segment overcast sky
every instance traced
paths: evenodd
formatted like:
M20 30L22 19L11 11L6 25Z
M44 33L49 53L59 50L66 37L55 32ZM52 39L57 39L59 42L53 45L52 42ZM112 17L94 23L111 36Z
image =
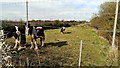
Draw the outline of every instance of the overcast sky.
M100 4L101 4L107 1L116 1L114 0L28 0L29 2L29 20L34 19L46 19L53 20L57 19L62 20L87 20L89 21L93 15L94 13L98 13ZM27 0L0 0L0 17L1 19L12 20L18 20L22 19L24 20L26 19L25 2Z

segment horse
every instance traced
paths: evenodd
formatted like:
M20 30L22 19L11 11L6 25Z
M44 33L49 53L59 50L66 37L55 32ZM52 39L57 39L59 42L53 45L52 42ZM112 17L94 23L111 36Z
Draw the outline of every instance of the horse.
M60 31L60 32L64 34L65 32L65 27L62 27Z
M22 50L21 49L26 47L22 47L22 45L20 45L26 43L25 30L25 28L21 27L21 28L16 25L15 26L11 26L9 27L3 28L6 32L5 31L6 35L6 38L10 38L14 36L15 40L15 44L13 48L14 49ZM21 35L21 39L20 41L20 37Z
M28 24L28 30L29 28L28 33L30 36L31 41L31 45L30 49L36 48L35 49L35 50L39 49L39 47L44 45L44 43L43 43L45 39L44 28L42 27L34 26L30 26L30 24ZM38 47L37 42L38 41L36 41L39 37L40 39L40 45Z

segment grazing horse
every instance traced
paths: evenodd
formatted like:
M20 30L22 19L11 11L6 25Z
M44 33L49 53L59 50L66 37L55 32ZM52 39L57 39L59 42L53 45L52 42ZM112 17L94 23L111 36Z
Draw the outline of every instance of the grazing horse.
M35 48L35 50L40 48L39 47L39 46L38 46L36 41L38 37L39 39L40 37L40 46L44 46L43 45L43 43L41 42L43 42L45 38L44 31L43 27L32 26L31 27L29 23L28 28L29 28L28 33L30 36L31 41L31 45L30 49L31 49Z
M60 31L60 32L64 34L65 32L65 27L62 27Z

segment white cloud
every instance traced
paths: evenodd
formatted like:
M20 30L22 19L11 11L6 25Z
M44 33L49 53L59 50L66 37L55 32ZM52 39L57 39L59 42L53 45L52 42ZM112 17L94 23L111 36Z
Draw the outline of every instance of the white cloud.
M69 20L67 19L83 20L90 20L91 17L93 13L98 13L98 11L100 4L104 3L102 2L111 1L116 1L114 0L28 0L30 2L29 5L29 19L64 19ZM21 19L19 18L25 19L25 3L21 3L24 2L27 0L3 0L1 1L0 2L4 2L2 4L3 8L2 11L3 11L2 15L3 19ZM19 1L20 3L18 3ZM11 3L12 2L14 3Z

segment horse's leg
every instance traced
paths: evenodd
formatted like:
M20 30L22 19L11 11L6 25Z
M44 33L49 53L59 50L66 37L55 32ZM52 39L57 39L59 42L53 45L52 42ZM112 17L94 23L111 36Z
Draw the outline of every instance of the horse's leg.
M43 37L40 37L40 43L43 48L44 44Z
M36 37L34 37L34 41L33 39L35 46L35 50L38 49L38 46L36 41Z
M30 50L31 49L35 48L34 47L33 38L30 34L31 44Z
M18 44L18 40L16 38L15 43L14 49L16 49Z
M27 48L23 46L24 44L23 43L27 41L25 39L23 42L23 39L19 40L19 36L18 39L19 41L18 42L19 46L18 51L22 49L23 49ZM22 35L21 37L23 37Z
M34 44L35 43L31 42L31 46L30 49L33 49L34 48Z
M17 40L18 50L20 50L21 49L20 44L19 36L17 36Z
M36 41L34 41L35 47L35 49L39 49L38 48Z
M19 46L18 51L22 49L23 48L20 43L20 39L18 42L18 43Z
M42 41L42 48L44 45L44 41Z

